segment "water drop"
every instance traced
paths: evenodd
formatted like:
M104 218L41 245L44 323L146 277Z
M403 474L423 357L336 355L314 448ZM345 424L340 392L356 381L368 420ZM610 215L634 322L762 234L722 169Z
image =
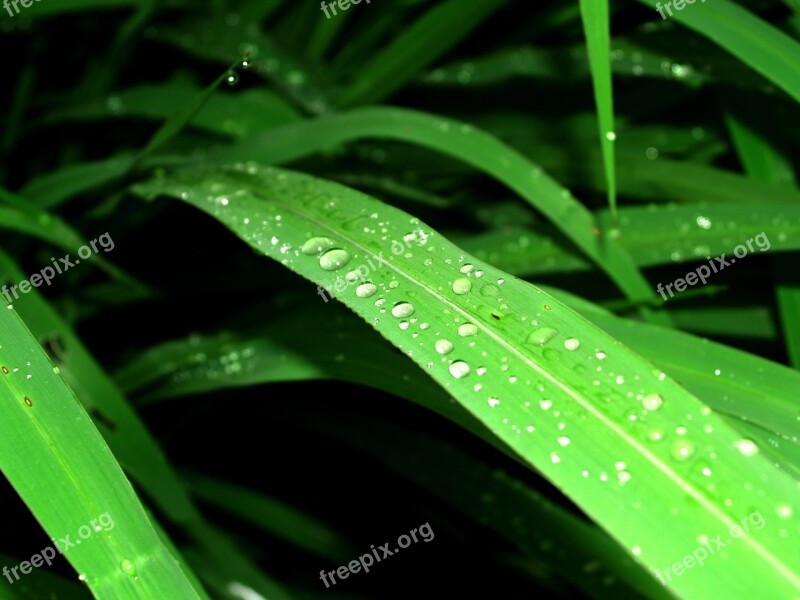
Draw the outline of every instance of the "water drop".
M563 447L564 447L568 446L571 442L570 438L565 436L560 436L557 441Z
M679 439L672 444L671 451L672 456L677 460L682 461L688 460L694 454L694 446L690 441L683 439Z
M649 411L657 411L663 405L664 401L663 397L659 394L653 393L644 397L642 401L644 408Z
M747 439L742 439L734 442L734 446L739 450L741 454L748 457L756 455L759 451L758 447L754 441Z
M779 517L783 519L789 519L793 514L793 509L787 504L782 504L777 507L776 511Z
M540 400L539 404L542 409L546 411L550 409L551 408L553 404L551 400L544 399L546 400Z
M312 237L302 245L301 250L305 255L317 255L324 251L329 249L335 245L335 242L329 238L325 237Z
M129 560L125 559L126 560L121 561L120 566L124 573L131 576L135 576L137 572L136 568L133 562Z
M606 139L610 141L615 141L616 139L616 133L612 131L610 131L606 133Z
M450 373L454 378L459 379L466 377L470 372L470 367L466 362L458 360L452 363L449 368Z
M435 342L434 346L436 351L440 354L445 355L452 351L454 347L452 343L448 340L444 339L440 339Z
M548 327L543 327L534 331L528 336L527 343L534 344L543 345L555 337L559 333L556 329Z
M347 251L338 248L334 248L327 251L320 257L319 262L322 268L327 271L332 271L340 269L350 261L351 257Z
M225 76L225 80L228 86L235 86L239 81L239 74L233 70L229 70Z
M580 346L580 341L575 338L569 338L564 341L564 345L565 349L569 351L573 351L577 350Z
M462 337L467 337L476 335L478 331L478 327L471 323L467 323L461 325L458 329L458 335Z
M377 286L371 283L367 282L359 285L356 289L356 295L360 298L369 298L377 292Z
M414 314L415 310L412 304L405 302L397 302L393 307L391 311L392 315L396 318L407 318Z
M462 295L469 293L471 291L472 285L471 281L468 278L464 277L455 280L452 285L452 289L455 294Z
M469 275L475 269L474 265L467 263L468 264L464 264L460 269L461 274Z
M487 402L488 402L489 406L493 408L499 405L500 404L500 400L496 398L489 398Z

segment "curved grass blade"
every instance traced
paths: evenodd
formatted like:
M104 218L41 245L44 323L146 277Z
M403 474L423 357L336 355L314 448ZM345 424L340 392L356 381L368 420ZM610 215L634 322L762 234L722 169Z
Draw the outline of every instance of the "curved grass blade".
M774 467L765 457L744 455L737 446L741 435L674 381L549 295L471 258L413 217L344 187L294 173L242 164L213 170L190 170L138 186L137 192L148 197L163 194L181 198L224 223L252 247L320 285L331 286L357 266L399 244L401 250L375 268L363 285L334 294L429 374L501 440L542 473L649 568L664 568L697 546L698 537L723 534L757 509L773 526L742 534L722 558L670 582L671 590L683 595L757 594L766 589L777 596L794 594L800 585L800 561L794 554L800 527L791 505L797 483ZM702 433L707 426L716 432L712 439Z
M545 215L607 274L631 300L647 301L655 297L651 287L633 265L632 258L609 237L602 237L592 214L565 189L525 158L490 135L459 122L402 109L370 108L281 128L268 134L243 141L231 148L220 152L219 161L255 160L269 164L286 162L306 156L323 148L366 137L388 138L417 144L456 158L488 174L508 186Z
M15 309L42 345L48 349L62 376L77 394L84 408L92 418L119 461L170 520L181 528L210 554L217 557L232 578L246 582L253 588L272 593L274 598L282 598L283 594L272 581L258 572L239 551L205 522L202 516L192 503L183 485L152 436L114 383L97 363L74 332L34 289L15 305ZM16 281L23 278L22 272L6 254L0 251L0 277Z
M0 314L0 362L3 366L0 400L4 406L0 447L2 470L49 535L60 539L86 525L91 531L91 538L63 553L97 597L126 599L165 598L206 598L204 591L194 588L172 555L160 541L131 487L102 438L70 389L13 310L2 310ZM106 512L114 525L103 519L104 527L95 525ZM57 489L58 503L50 500Z

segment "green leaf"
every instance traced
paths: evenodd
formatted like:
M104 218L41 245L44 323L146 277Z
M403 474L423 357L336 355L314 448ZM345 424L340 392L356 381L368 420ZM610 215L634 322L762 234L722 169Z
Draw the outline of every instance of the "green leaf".
M0 314L0 363L2 367L0 399L4 406L0 448L2 470L48 534L61 540L70 533L74 541L84 525L91 535L81 535L85 542L70 548L65 542L58 547L97 597L141 599L148 598L206 598L204 592L193 587L174 558L157 537L134 492L99 433L94 427L73 393L13 310L2 310ZM53 490L58 490L58 503L52 502Z
M800 531L789 504L796 493L796 483L763 456L740 452L741 434L669 377L544 292L469 257L419 220L346 188L298 174L243 164L214 170L193 170L138 186L138 192L149 197L160 194L181 198L224 223L254 248L320 285L338 289L334 294L423 369L493 433L552 482L650 569L664 569L698 546L698 536L724 535L757 510L770 526L743 533L726 548L727 560L709 560L702 569L673 578L670 586L674 593L701 596L769 593L790 596L800 585L800 562L793 553ZM360 284L357 268L388 252L393 252L364 275L368 280ZM712 439L703 432L709 426L716 433Z

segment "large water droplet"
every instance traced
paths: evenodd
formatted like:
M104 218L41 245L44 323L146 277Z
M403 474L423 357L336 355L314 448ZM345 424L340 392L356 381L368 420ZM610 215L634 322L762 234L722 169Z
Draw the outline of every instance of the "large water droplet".
M459 295L463 295L471 292L472 284L469 278L463 277L455 280L452 285L453 292Z
M754 441L747 439L742 439L734 442L735 447L739 450L741 454L748 457L756 455L759 451L758 447Z
M359 285L356 289L356 295L361 298L369 298L377 292L377 286L371 283L367 282Z
M415 310L412 304L405 302L397 302L393 307L391 311L392 315L397 318L407 318L414 314Z
M334 246L335 242L329 238L325 237L312 237L302 245L301 250L305 255L316 255Z
M454 378L459 379L466 377L470 372L470 367L466 362L458 360L452 363L449 368L450 373Z
M467 337L476 335L478 331L478 327L471 323L466 323L461 325L458 329L458 335L462 337Z
M435 342L434 346L436 351L440 354L445 355L452 351L454 347L452 343L448 340L444 339L440 339Z
M535 330L528 336L527 343L541 345L543 345L555 337L559 333L556 329L548 327L544 327Z
M320 266L327 271L332 271L340 269L348 263L351 259L350 255L346 250L335 248L325 252L319 259Z

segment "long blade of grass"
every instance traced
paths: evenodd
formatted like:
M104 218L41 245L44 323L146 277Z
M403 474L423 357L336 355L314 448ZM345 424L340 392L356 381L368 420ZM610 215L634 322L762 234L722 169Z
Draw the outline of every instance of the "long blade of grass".
M556 485L648 567L655 569L675 563L677 547L696 548L698 536L724 534L756 509L770 517L774 526L743 534L727 548L727 560L714 561L669 583L678 594L755 594L766 588L789 597L800 585L800 561L791 555L800 532L790 504L797 484L760 455L744 455L737 445L741 435L673 380L580 317L549 295L471 258L415 218L341 186L289 172L242 163L226 169L194 170L138 186L138 192L147 196L164 194L183 199L224 223L250 245L318 284L332 285L353 267L400 243L401 250L373 270L364 286L335 295L428 373L499 438ZM708 471L725 491L724 496L709 488ZM716 431L713 439L702 434L705 426ZM665 432L658 441L650 433L654 430Z

